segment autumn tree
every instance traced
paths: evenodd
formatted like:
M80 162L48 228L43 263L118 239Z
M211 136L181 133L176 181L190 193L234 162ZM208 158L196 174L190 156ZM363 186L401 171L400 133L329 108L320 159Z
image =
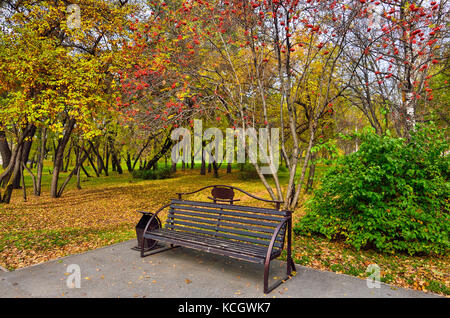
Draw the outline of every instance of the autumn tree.
M358 63L356 75L353 79L352 88L353 92L352 96L354 101L359 104L373 127L380 133L389 128L383 118L388 113L398 135L408 138L417 121L421 120L419 112L419 103L430 103L434 97L433 90L430 86L432 77L446 71L448 67L448 53L445 49L445 45L448 40L448 32L445 26L448 9L448 1L360 1L359 8L361 17L351 29L352 49L347 51L348 65L353 65L356 58L352 54L364 54L363 63Z
M3 110L0 120L4 129L10 129L16 137L15 147L9 165L1 175L2 180L8 184L2 202L8 202L11 194L11 181L21 168L22 164L20 160L24 145L35 127L51 130L59 135L54 161L51 191L52 197L59 197L70 178L59 188L58 183L64 152L72 134L75 132L89 139L101 133L101 124L108 112L114 111L110 106L115 98L114 81L110 69L115 54L118 50L117 38L120 33L120 25L125 25L127 15L132 7L126 5L127 1L112 2L106 1L101 2L87 0L74 3L83 13L78 25L73 26L68 20L69 13L65 2L50 3L45 1L5 1L3 9L8 14L5 20L7 28L3 30L2 36L0 80ZM86 156L76 164L80 165Z
M317 134L321 126L321 120L333 113L333 106L348 88L349 78L344 78L339 70L343 62L344 51L347 47L349 31L355 20L359 18L359 11L351 8L350 3L340 4L334 1L220 1L214 2L190 1L183 4L178 22L188 33L195 29L195 36L191 37L192 45L202 57L202 64L195 78L201 86L209 86L211 92L224 115L236 129L280 127L282 131L281 150L290 172L289 182L286 189L282 189L275 166L270 166L274 182L272 187L257 162L255 167L261 179L272 198L283 201L286 208L295 208L300 196L312 149L318 138ZM302 152L303 158L300 177L296 174ZM303 152L300 147L303 139L305 148Z

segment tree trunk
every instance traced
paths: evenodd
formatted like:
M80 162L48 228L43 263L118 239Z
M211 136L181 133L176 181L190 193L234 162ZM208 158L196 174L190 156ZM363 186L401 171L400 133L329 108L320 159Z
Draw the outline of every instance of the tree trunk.
M127 152L126 163L128 171L128 172L132 173L130 172L133 172L133 169L131 161L131 156L129 152Z
M81 188L81 166L83 165L79 164L77 170L76 174L77 178L77 189L80 190ZM80 157L81 151L78 151L77 158L77 162L80 162Z
M109 175L109 163L110 153L108 143L105 143L104 148L104 159L106 175Z
M21 163L21 159L23 151L23 144L19 146L18 152L14 159L14 168L8 182L7 182L5 191L3 197L2 199L1 197L1 202L8 204L10 203L11 198L14 187L13 185L15 178L19 175L21 168L20 169Z
M202 175L206 175L206 163L205 161L204 156L202 153L202 158L201 165L200 174Z
M405 137L409 140L411 136L411 132L415 131L416 121L414 97L414 96L413 92L408 92L404 93L406 101L405 102L405 124L404 133Z
M172 130L170 130L167 136L162 148L161 149L146 165L145 169L149 169L163 157L170 149L173 143L172 139L170 137Z
M12 153L6 138L6 134L5 131L1 130L0 131L0 156L1 154L3 164L2 165L5 170L7 166L8 166L11 159Z
M31 149L32 143L32 139L34 136L36 131L36 127L34 125L30 125L31 129L30 130L29 135L24 142L21 161L27 164L29 157L29 156ZM22 173L23 169L19 169L19 173L14 180L13 185L14 189L20 189L20 186L22 178Z
M312 189L314 180L316 166L314 162L316 156L317 155L313 154L311 156L311 163L309 169L307 182L305 190L305 193L307 193Z
M11 197L14 187L13 183L15 179L19 173L20 169L20 165L22 156L23 148L23 143L19 143L17 146L17 152L11 156L11 159L9 163L8 168L11 170L6 173L6 180L5 178L6 186L5 191L0 201L4 203L8 203L11 201ZM7 171L5 169L4 173Z
M68 150L68 153L66 157L66 164L63 171L64 172L66 173L68 170L70 163L70 157L73 146L73 145L71 142Z
M41 134L41 139L40 152L38 164L37 169L37 178L35 195L40 197L41 193L42 175L46 149L47 133L47 129L43 127Z
M84 172L87 178L91 178L91 176L86 170L83 165L82 163L81 166L80 165L82 171Z
M98 174L101 174L103 170L104 172L105 170L105 175L108 176L108 172L106 169L104 161L99 152L98 147L96 148L92 142L90 141L88 141L91 148L91 149L97 157L98 167Z
M27 200L26 187L24 175L24 166L26 166L26 163L24 162L23 161L20 165L20 169L19 169L21 177L23 189L23 197L25 203Z
M120 174L123 174L123 171L121 167L120 162L115 149L114 145L114 141L112 137L110 135L108 138L109 147L111 155L111 161L114 171L117 171L119 175Z
M290 208L294 211L297 206L301 189L303 185L306 173L306 170L311 157L311 150L314 144L315 132L316 127L316 123L314 123L311 128L310 131L310 138L307 150L306 151L305 157L300 177L297 185L297 189L295 191L295 195L289 201Z
M3 131L0 131L0 153L2 157L2 163L3 169L6 169L10 163L12 155L12 152L9 145L7 140L6 137L5 131L1 130ZM2 183L4 184L0 184L2 187L6 186L6 183Z
M58 146L56 152L53 172L52 176L50 194L52 198L59 198L58 191L58 184L59 176L61 169L64 155L64 151L69 141L72 132L75 125L75 119L70 118L67 123L62 139L58 142Z
M95 166L94 161L93 163L92 159L87 152L86 149L83 148L83 151L87 154L87 158L97 177L100 177L100 175Z
M214 161L213 161L212 165L214 174L213 174L215 178L218 178L219 176L218 172L219 168L218 164Z
M57 198L61 197L64 190L67 185L72 177L79 169L79 168L83 162L87 159L88 155L87 152L80 160L76 165L76 166L67 177L65 181L63 183L61 187L57 193Z
M13 186L14 181L20 173L24 146L26 140L30 135L34 126L28 124L23 130L18 139L15 147L11 153L11 157L8 165L5 169L0 175L0 184L5 185L5 189L4 194L0 194L0 202L9 203L11 198L12 192L14 187Z
M34 192L36 196L37 191L37 187L36 178L32 171L24 164L26 163L22 163L22 170L25 169L28 171L32 179ZM23 171L22 172L22 180L24 196L24 200L26 201L26 187L25 185Z

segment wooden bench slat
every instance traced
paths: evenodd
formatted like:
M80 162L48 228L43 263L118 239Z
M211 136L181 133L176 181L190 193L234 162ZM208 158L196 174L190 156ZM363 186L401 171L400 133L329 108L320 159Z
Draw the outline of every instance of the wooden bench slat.
M176 237L182 240L188 240L192 241L199 242L199 244L204 244L220 248L231 249L238 251L244 249L247 254L256 256L265 257L267 252L267 246L261 245L257 245L252 243L235 241L226 238L216 237L194 233L179 231L171 229L160 229L167 235ZM277 249L273 252L276 253Z
M236 217L233 217L221 215L220 218L222 220L235 222L248 224L262 226L269 228L275 229L278 225L280 223L276 222L271 223L273 222L258 221L254 219L248 219ZM199 213L187 211L179 210L174 210L173 212L177 214L179 214L197 217L216 219L218 217L215 215L213 216L209 213Z
M245 253L240 250L236 251L223 249L224 248L218 248L211 245L207 245L201 244L197 241L182 240L182 245L186 247L198 250L209 252L220 255L226 256L251 262L263 264L265 259L261 256L254 255ZM180 244L180 240L169 236L150 235L146 238L154 239L176 245ZM275 256L280 254L273 254L275 258Z
M172 202L174 204L190 205L197 206L208 207L218 209L222 209L238 211L253 212L264 214L272 215L276 215L285 217L288 213L285 211L281 211L274 209L256 207L248 206L225 204L213 203L197 201L183 200L179 200L173 199Z
M269 240L265 240L237 235L224 233L222 232L208 231L197 228L189 228L184 226L180 226L175 224L171 224L167 223L165 228L176 230L185 231L193 233L198 233L208 235L212 237L219 237L241 241L255 244L260 245L268 246L271 242ZM282 243L278 242L274 242L276 247L280 247Z
M253 244L249 244L242 242L238 242L226 239L219 238L215 237L201 236L191 233L171 230L165 229L159 229L153 231L146 234L146 237L150 237L154 238L159 237L171 237L176 239L183 240L209 246L214 246L237 252L242 251L246 254L261 257L265 257L267 252L267 246L258 246ZM280 251L279 250L275 250L274 254Z
M199 223L195 223L183 221L175 220L171 220L170 219L169 224L178 224L182 225L187 226L190 228L200 228L225 233L229 233L241 235L245 237L248 236L257 238L262 239L270 240L273 236L256 232L238 230L236 229L227 228L220 226L219 222L217 226L212 226L204 224Z
M221 210L216 210L191 206L172 205L173 210L184 210L198 212L202 212L218 214L242 217L250 219L255 219L259 220L262 219L272 221L281 222L284 218L282 217L266 215L262 215L247 213L243 213L231 211ZM274 224L275 227L278 224Z
M175 212L169 216L169 218L185 220L186 221L190 221L211 224L216 225L220 227L230 227L253 231L268 233L273 234L275 228L266 228L262 227L236 223L228 222L224 221L221 217L211 218L200 218L188 216L181 215Z
M234 231L228 231L228 227L241 228L250 231L263 232L273 234L275 228L265 228L249 226L244 225L235 223L223 222L221 218L219 219L215 218L211 219L203 219L181 216L183 215L177 215L177 213L173 213L168 216L168 220L172 224L179 222L178 220L182 220L210 224L214 225L214 227L209 227L206 229L219 230L223 232L228 232L236 234L241 234ZM283 228L279 236L277 236L276 241L283 242L284 238L284 231ZM270 240L273 235L270 235L265 237ZM263 237L256 235L250 235L259 238L263 238ZM246 233L241 235L248 235L247 231ZM201 228L206 228L205 226Z

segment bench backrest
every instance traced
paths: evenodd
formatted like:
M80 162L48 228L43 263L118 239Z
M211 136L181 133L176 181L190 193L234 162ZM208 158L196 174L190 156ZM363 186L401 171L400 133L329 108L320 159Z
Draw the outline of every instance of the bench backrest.
M166 229L181 231L205 235L205 236L223 238L261 246L268 246L275 230L280 223L287 216L287 212L274 209L215 203L183 200L172 200L166 224ZM284 236L286 228L284 225L275 242L275 248L283 248Z

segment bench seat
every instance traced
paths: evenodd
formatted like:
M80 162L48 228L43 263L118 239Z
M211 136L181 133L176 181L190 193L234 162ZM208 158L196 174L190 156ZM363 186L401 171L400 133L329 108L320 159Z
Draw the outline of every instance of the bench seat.
M198 234L161 228L144 234L144 238L151 239L161 242L165 242L170 244L183 245L191 248L208 252L214 252L222 255L257 263L263 264L267 255L268 246L257 246L243 242L236 241L224 238L214 237L207 235ZM275 258L281 254L281 249L274 249L270 257Z

